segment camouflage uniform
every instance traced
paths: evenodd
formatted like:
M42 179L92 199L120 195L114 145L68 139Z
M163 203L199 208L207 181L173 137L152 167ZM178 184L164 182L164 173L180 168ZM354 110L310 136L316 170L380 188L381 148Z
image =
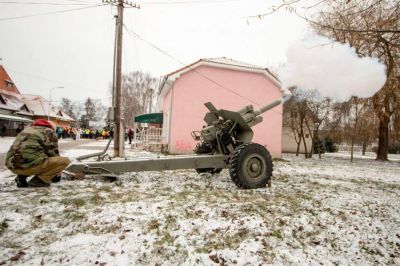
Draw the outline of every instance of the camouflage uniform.
M32 126L19 133L7 154L6 161L6 166L13 172L18 175L26 175L24 176L36 175L43 181L46 183L50 183L52 178L57 175L68 166L70 162L68 158L59 156L58 143L58 139L54 131L50 128L39 126Z

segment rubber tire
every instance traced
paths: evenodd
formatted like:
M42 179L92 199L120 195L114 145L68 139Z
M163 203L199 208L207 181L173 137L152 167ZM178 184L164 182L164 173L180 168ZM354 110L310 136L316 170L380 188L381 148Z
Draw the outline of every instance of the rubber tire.
M255 143L246 143L248 144L243 144L237 147L234 152L231 156L229 167L229 172L232 180L238 188L247 189L264 188L271 180L272 173L273 169L272 159L270 154L268 150L263 146L259 144ZM246 159L247 158L253 154L257 155L264 159L265 165L265 175L255 179L248 176L244 173L243 165Z

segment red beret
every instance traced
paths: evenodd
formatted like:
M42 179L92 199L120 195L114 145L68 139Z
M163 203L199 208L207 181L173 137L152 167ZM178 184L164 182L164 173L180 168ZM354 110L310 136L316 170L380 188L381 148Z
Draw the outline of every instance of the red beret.
M54 129L52 123L50 121L43 119L38 119L34 121L32 125L33 126L38 126L47 127L53 129Z

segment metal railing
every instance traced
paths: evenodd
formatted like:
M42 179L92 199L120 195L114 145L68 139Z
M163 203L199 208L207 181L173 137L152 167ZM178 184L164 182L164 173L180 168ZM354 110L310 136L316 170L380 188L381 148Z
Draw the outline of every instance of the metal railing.
M148 127L150 128L144 128L135 133L132 145L132 148L138 149L141 148L148 149L152 149L165 144L162 140L162 128Z

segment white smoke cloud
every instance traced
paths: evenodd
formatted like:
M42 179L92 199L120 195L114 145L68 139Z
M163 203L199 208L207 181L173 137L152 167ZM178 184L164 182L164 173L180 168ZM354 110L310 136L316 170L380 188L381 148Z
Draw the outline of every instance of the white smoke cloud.
M296 86L306 90L317 90L321 96L329 97L337 101L343 101L347 100L352 96L357 96L361 98L371 97L382 88L386 81L385 65L381 63L375 58L365 57L361 58L356 54L355 49L346 44L335 42L327 38L319 36L314 36L295 43L288 48L287 55L287 64L279 70L279 76L285 88L292 86Z

